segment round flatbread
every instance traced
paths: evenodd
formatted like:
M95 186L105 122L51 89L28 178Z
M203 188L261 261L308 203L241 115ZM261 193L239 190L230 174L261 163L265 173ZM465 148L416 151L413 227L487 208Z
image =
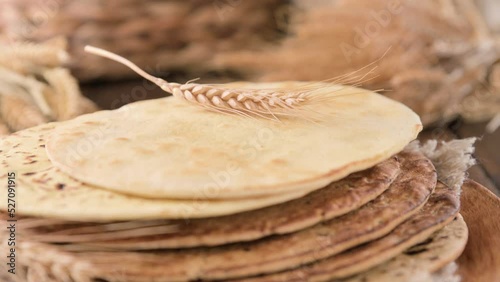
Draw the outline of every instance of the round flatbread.
M364 271L391 259L402 253L410 247L426 240L436 231L442 228L452 221L458 213L460 205L459 192L439 182L429 200L420 211L405 222L397 227L386 236L342 253L303 267L279 273L243 280L252 282L261 281L271 282L276 281L330 281L333 279L347 277Z
M204 248L173 250L162 250L146 252L112 252L86 251L75 254L78 260L89 264L89 267L81 270L91 277L111 281L175 281L225 279L275 272L320 260L385 235L420 209L424 204L436 185L436 174L429 160L417 153L401 153L398 158L407 158L401 162L404 173L400 174L390 187L380 196L358 209L350 213L294 233L278 236L274 236L251 242L241 243L211 248ZM71 245L62 245L60 249L71 248Z
M415 139L422 126L418 116L404 105L370 91L351 87L318 83L314 95L322 100L309 110L321 114L321 118L314 121L298 117L283 118L279 121L218 113L172 97L134 103L113 111L104 111L82 116L62 124L50 135L46 149L54 166L82 182L118 192L150 198L177 198L190 199L201 194L211 199L243 198L274 195L321 188L354 172L369 168L401 151L411 140ZM253 83L238 83L223 85L227 88L277 89L281 91L293 91L310 83L284 82L263 84Z
M426 278L432 277L432 274L458 258L462 253L467 242L468 234L467 226L460 213L453 221L442 229L433 234L430 238L405 251L391 260L375 267L367 271L346 279L338 280L344 282L374 282L397 281L424 282Z
M333 183L322 189L312 192L304 197L281 204L257 210L222 217L173 221L142 221L101 224L77 224L53 221L48 224L44 224L44 219L39 219L40 223L32 228L22 231L36 242L79 243L102 249L120 249L129 250L190 247L199 246L211 246L237 242L254 240L275 234L285 234L306 228L318 223L347 213L358 208L377 197L386 190L400 173L401 161L406 169L408 161L414 166L414 159L409 159L404 156L396 155L372 168L352 174L341 180ZM175 225L177 228L175 233L162 234L162 227ZM29 224L34 225L35 219L31 219L29 223L25 219L22 226Z
M53 167L45 152L45 136L56 127L56 123L43 125L22 131L0 139L1 172L0 181L7 184L8 172L16 172L16 199L18 203L16 210L19 215L63 219L77 221L112 221L125 220L168 219L175 218L179 219L221 216L256 209L281 203L304 196L308 192L302 191L266 197L226 201L210 201L202 194L191 200L148 199L130 196L109 191L80 182ZM0 201L0 210L7 210L7 201Z

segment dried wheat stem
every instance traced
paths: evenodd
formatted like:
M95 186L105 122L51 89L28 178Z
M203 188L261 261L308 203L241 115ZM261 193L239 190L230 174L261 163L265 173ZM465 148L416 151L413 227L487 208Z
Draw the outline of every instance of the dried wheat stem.
M42 124L48 122L46 118L31 100L28 94L21 88L3 83L0 86L1 101L0 102L0 110L2 117L9 127L14 131L16 131Z
M7 54L4 53L0 53L0 67L25 75L27 75L32 71L34 67L32 63L24 61L19 60L15 60Z
M206 108L220 112L237 114L245 116L258 116L277 119L277 116L292 116L296 115L296 109L310 100L309 91L296 91L284 92L273 89L265 89L261 90L253 89L227 89L221 86L192 83L181 84L168 82L160 78L150 75L128 60L111 52L98 48L90 46L86 46L84 51L116 61L128 67L144 78L158 85L160 88L176 97Z
M456 3L462 11L465 16L474 28L475 35L477 40L479 41L492 40L492 35L490 30L476 3L472 1L466 0L460 0Z
M75 117L79 115L79 103L82 96L77 82L67 69L59 68L55 68L53 69L46 69L41 72L43 76L53 89L55 93L51 93L57 97L55 105L53 106L54 110L57 114L57 120L67 120Z
M26 77L11 71L4 68L0 67L0 77L5 81L19 85L25 88L29 91L29 94L33 97L34 101L44 115L48 116L52 116L52 112L47 102L44 97L43 93L46 86L42 83L31 77Z
M69 56L65 50L67 46L65 39L61 38L54 38L56 39L49 40L41 44L37 44L24 42L15 42L9 45L4 45L0 46L0 57L6 58L11 60L27 62L35 66L56 67L68 61Z
M94 276L92 272L92 268L89 262L78 260L78 258L68 252L64 252L57 249L52 245L24 241L18 245L18 253L24 258L19 267L19 273L14 276L20 279L15 281L39 282L50 281L91 281ZM4 244L5 238L2 242Z
M499 127L500 129L500 113L497 113L488 123L486 127L486 132L491 134L497 130Z

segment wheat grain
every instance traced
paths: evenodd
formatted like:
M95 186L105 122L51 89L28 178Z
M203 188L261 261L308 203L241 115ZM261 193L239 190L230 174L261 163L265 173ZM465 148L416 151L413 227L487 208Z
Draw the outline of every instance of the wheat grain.
M168 82L160 78L150 75L128 60L111 52L98 48L90 46L86 46L84 51L116 61L128 67L144 78L152 82L157 85L163 90L171 94L175 97L218 112L236 114L244 116L256 116L278 120L278 116L294 116L301 115L300 107L306 105L315 99L310 93L318 89L313 87L303 89L291 90L287 92L281 91L277 89L228 89L218 85L192 83L190 82L183 84Z

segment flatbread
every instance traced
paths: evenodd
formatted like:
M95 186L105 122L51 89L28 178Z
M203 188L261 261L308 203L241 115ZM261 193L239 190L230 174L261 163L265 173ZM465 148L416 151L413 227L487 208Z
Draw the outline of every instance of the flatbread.
M339 181L333 183L304 197L278 205L238 214L215 218L198 219L175 221L147 221L91 225L93 224L76 224L60 222L51 222L49 226L39 226L25 232L31 239L38 242L79 243L104 249L124 249L128 250L139 249L175 248L201 246L211 246L237 242L254 240L275 234L284 234L300 230L352 211L372 200L388 189L391 184L400 173L409 173L409 171L400 171L400 165L407 167L420 164L402 154L393 157L367 170L355 173ZM165 225L170 226L177 226L176 233L162 234L162 229ZM23 226L28 223L24 219ZM42 219L39 224L44 224Z
M375 282L398 281L418 282L428 281L423 278L432 277L431 274L439 270L459 257L463 251L467 242L468 234L467 226L460 213L453 221L442 229L433 234L430 238L414 246L387 262L377 266L367 271L346 279L338 280L344 282Z
M460 204L458 191L447 187L443 184L439 182L429 200L420 211L405 222L396 228L386 236L342 253L303 267L288 271L249 279L242 279L245 281L264 281L268 282L279 281L329 281L332 279L347 277L362 272L391 259L402 253L410 247L426 240L436 231L441 229L454 219L458 213Z
M418 116L404 105L367 90L323 83L318 85L314 95L322 100L309 110L320 113L322 118L314 122L305 118L282 118L280 122L261 118L244 117L214 112L172 97L133 103L116 110L100 112L82 116L64 123L55 130L48 140L46 150L54 166L82 182L123 193L152 198L177 198L190 199L202 194L211 199L244 198L273 195L321 188L354 172L367 169L401 151L411 140L415 139L422 126ZM281 91L289 91L311 84L298 82L277 83L238 83L223 85L228 88L277 88Z
M97 187L84 184L53 167L45 152L45 137L58 124L52 123L25 130L0 139L1 172L0 177L0 182L7 183L7 172L15 172L17 189L16 196L17 204L16 211L18 215L81 221L106 221L160 219L179 219L221 216L260 208L273 205L304 196L308 192L302 191L266 197L226 201L209 201L202 194L191 200L172 200L166 199L158 200L133 197L101 189ZM6 210L7 201L0 201L0 210Z
M364 206L346 215L316 225L301 231L285 235L269 237L256 241L211 248L205 248L141 252L113 252L85 251L77 254L78 259L90 264L89 268L81 270L89 273L93 273L93 277L111 281L181 281L201 279L227 279L274 272L292 268L328 257L385 235L420 209L426 201L436 185L436 176L433 165L420 154L403 153L397 158L405 158L409 161L402 161L404 174L400 174L387 191ZM59 247L64 250L68 245Z

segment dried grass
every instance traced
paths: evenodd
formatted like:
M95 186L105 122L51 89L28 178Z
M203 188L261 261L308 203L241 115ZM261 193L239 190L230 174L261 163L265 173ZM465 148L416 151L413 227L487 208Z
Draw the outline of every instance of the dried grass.
M56 100L56 105L54 108L54 116L58 121L67 120L88 112L95 111L96 109L90 101L86 99L82 99L82 95L79 88L78 81L70 74L69 70L62 68L55 68L51 69L47 69L42 71L43 76L53 90L48 92L48 96L52 95L51 100Z
M219 1L221 10L214 8L214 2L184 1L147 2L110 0L103 4L96 0L86 1L85 8L78 2L61 3L58 12L42 27L27 35L30 39L43 40L59 33L71 37L70 49L75 56L84 59L72 62L78 77L84 79L129 77L130 73L116 64L103 64L100 59L82 54L82 45L91 44L113 50L125 56L140 66L156 73L179 70L195 77L218 72L245 80L260 81L303 80L318 81L352 72L376 60L392 45L391 51L380 64L376 78L364 84L365 88L389 90L384 94L408 105L416 111L427 125L448 120L462 113L468 120L490 119L499 102L475 101L485 106L464 114L463 102L466 97L476 96L485 83L488 69L498 58L500 42L498 32L500 28L492 8L498 6L494 0L476 0L486 16L486 23L473 2L466 0L424 0L420 1L402 0L311 0ZM9 8L10 21L0 19L0 29L16 34L24 16L32 12L31 4L41 0L8 1L0 7ZM391 3L402 3L401 12L390 13L390 20L380 19L380 15L388 11ZM367 28L375 30L360 40L359 31ZM25 65L15 64L11 68L25 70Z
M41 44L25 43L12 43L6 42L0 45L0 98L2 102L0 106L0 117L6 126L1 128L0 132L5 134L8 127L9 132L16 131L51 121L69 119L85 113L95 111L96 107L92 102L81 95L77 81L68 71L60 66L67 60L66 43L63 39L57 38Z
M0 111L5 122L12 131L16 131L35 126L48 122L48 120L42 113L30 97L28 93L23 90L22 88L4 85L0 85L1 100L0 103Z
M409 144L407 148L409 150L419 151L432 161L436 168L438 175L438 179L450 187L460 192L463 183L467 177L467 170L472 166L476 164L473 154L475 149L474 144L478 138L465 138L467 139L453 140L447 142L435 140L429 140L422 144L417 140Z
M157 70L189 68L191 72L202 73L210 69L208 64L198 64L211 61L215 52L245 48L255 49L269 41L274 41L280 34L275 22L274 13L280 6L286 4L286 0L237 1L233 0L200 1L196 0L181 1L133 0L110 0L106 1L90 0L84 2L72 1L18 0L14 1L0 1L0 32L17 39L40 42L61 35L69 39L69 50L73 58L84 58L83 46L89 44L115 50L136 62L142 67ZM121 78L130 76L129 72L113 64L102 65L100 59L89 56L82 60L76 60L71 62L73 72L80 81L107 78ZM42 13L46 16L40 25L31 25L33 17Z
M396 1L402 4L400 13L389 13L389 5L395 1L378 0L359 0L355 1L313 1L316 5L312 3L300 5L301 9L294 12L291 27L291 36L284 39L278 48L268 48L258 51L239 51L220 54L216 57L217 65L240 71L244 76L253 80L273 81L278 80L320 80L350 72L367 64L379 57L391 46L391 50L380 64L376 78L364 84L365 88L374 89L383 88L389 90L385 95L407 104L419 114L425 124L445 121L454 117L462 112L461 102L486 80L487 70L499 56L498 48L487 32L477 8L468 1ZM383 23L375 18L381 14L389 15L390 19ZM359 44L360 30L365 30L365 44ZM378 27L377 32L367 33L366 28ZM295 1L300 4L308 1Z

